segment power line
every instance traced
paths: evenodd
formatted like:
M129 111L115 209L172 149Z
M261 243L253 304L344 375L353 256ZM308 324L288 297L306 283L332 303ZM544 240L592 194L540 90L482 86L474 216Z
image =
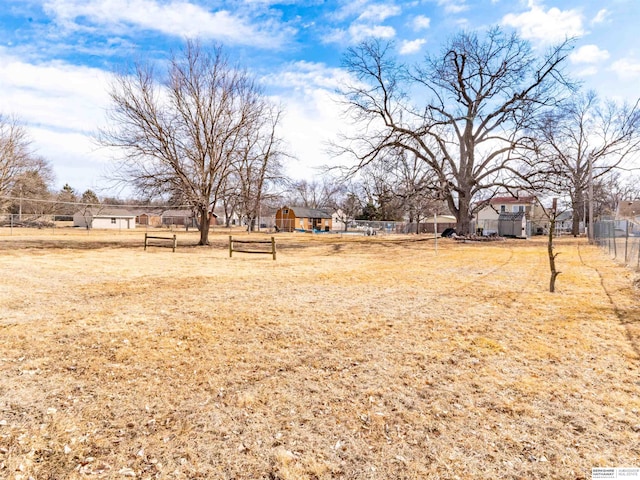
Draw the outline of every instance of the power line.
M15 201L23 201L44 203L64 205L72 205L85 207L86 206L114 207L127 208L170 209L190 209L193 207L189 205L151 205L129 204L109 204L98 202L72 202L49 199L43 199L24 197L17 197L0 195L0 199Z

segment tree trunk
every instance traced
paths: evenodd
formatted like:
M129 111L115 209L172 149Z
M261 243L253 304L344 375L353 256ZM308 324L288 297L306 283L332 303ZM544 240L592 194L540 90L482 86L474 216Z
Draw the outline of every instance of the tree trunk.
M581 190L577 190L575 196L572 200L572 208L573 212L572 225L572 235L575 237L580 234L580 222L583 211L584 205L584 194Z
M549 290L552 294L555 290L555 283L557 276L561 273L556 270L555 259L557 255L553 253L553 238L555 230L556 218L556 205L557 199L553 199L553 209L549 217L550 223L548 237L548 254L551 274L550 279L550 283Z
M460 193L459 197L458 210L456 230L458 234L463 235L467 235L471 233L471 224L470 201L470 194L466 194Z
M207 207L200 208L200 238L199 245L210 245L208 240L210 221Z

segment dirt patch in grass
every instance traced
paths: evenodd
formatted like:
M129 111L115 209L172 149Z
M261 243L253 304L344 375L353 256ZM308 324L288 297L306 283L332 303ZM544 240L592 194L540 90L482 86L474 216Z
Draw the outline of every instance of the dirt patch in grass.
M211 247L194 248L198 233L181 234L177 253L159 247L143 252L140 233L109 237L90 235L0 237L0 262L3 278L0 295L0 477L20 479L96 478L257 479L589 478L592 466L640 466L639 328L638 295L631 273L613 264L596 249L574 240L558 242L560 276L555 294L549 294L545 242L511 241L478 245L440 241L437 256L431 242L410 238L277 235L279 255L275 262L268 256L228 255L225 235L213 235Z

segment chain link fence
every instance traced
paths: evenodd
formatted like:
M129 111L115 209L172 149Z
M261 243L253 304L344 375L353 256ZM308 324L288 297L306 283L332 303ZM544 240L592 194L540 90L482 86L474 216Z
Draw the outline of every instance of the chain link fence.
M596 244L609 253L613 259L629 267L636 269L640 269L640 224L627 220L608 220L604 221L599 221L594 223L594 240Z

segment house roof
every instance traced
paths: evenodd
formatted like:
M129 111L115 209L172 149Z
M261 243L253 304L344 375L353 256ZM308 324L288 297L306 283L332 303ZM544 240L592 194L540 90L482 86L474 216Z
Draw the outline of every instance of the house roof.
M162 216L169 217L192 217L194 213L190 210L186 209L175 209L173 210L165 210L162 214Z
M139 209L141 210L136 210L132 213L134 213L138 216L146 215L149 216L161 216L163 210L159 209Z
M327 210L321 209L314 209L302 207L292 206L294 207L282 207L284 208L288 208L293 211L297 218L328 218L326 219L332 218L331 214Z
M490 200L490 204L494 205L497 204L531 204L535 203L536 198L533 196L522 196L518 197L508 196L497 196L499 197L494 197Z
M120 208L101 208L89 208L77 211L76 214L79 214L83 216L102 217L135 217L135 214L130 211L126 209Z

